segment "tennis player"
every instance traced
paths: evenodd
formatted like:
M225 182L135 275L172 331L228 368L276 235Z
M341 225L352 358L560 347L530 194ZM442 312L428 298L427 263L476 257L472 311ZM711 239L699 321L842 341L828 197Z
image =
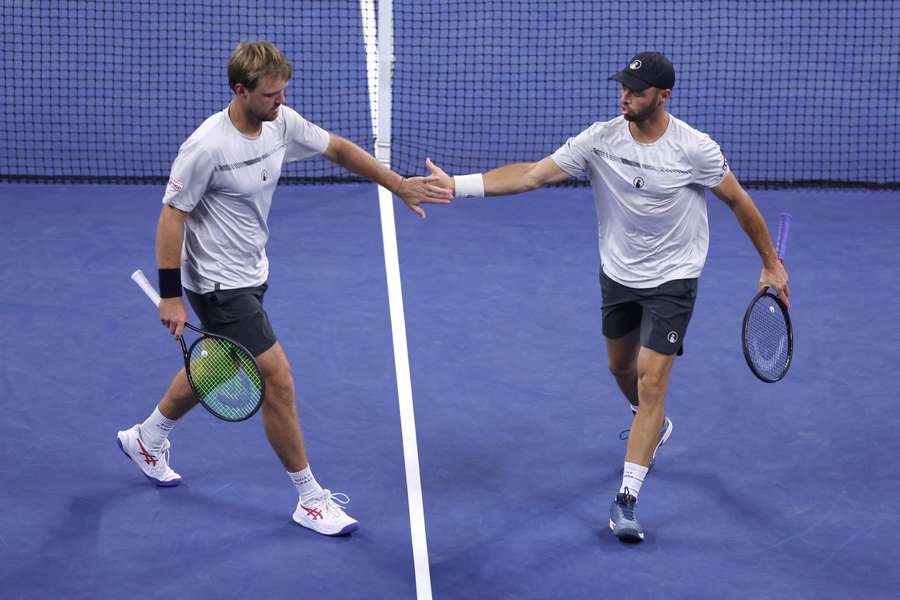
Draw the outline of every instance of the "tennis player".
M157 230L156 250L159 269L160 319L173 335L181 336L187 317L182 287L205 330L235 339L255 355L266 380L266 397L261 409L267 438L300 495L292 520L325 536L353 532L359 524L343 511L350 498L320 487L310 468L296 409L295 389L288 360L276 337L263 305L269 269L265 248L268 235L267 216L283 164L319 155L394 192L412 210L425 219L422 203L449 203L450 193L432 184L436 178L402 178L356 145L313 124L283 103L293 68L281 51L269 42L239 43L228 61L228 77L234 96L227 108L208 118L182 145L172 167ZM177 486L182 479L171 467L169 434L176 423L197 404L183 369L173 379L158 406L144 422L117 433L119 446L157 486Z
M533 163L509 164L482 174L449 177L429 160L426 165L457 198L513 194L528 191L589 173L598 218L603 329L606 340L609 368L632 409L633 419L628 439L621 485L610 507L610 527L619 540L637 542L645 536L634 512L641 486L661 446L667 441L674 427L665 414L665 397L675 356L680 354L697 295L698 279L706 259L709 237L705 189L711 189L732 211L759 254L763 265L758 285L772 287L786 304L788 300L787 274L779 262L766 225L755 204L731 172L719 146L712 139L665 111L676 79L672 63L661 53L646 52L633 56L626 68L609 77L621 84L619 117L594 124L544 159Z

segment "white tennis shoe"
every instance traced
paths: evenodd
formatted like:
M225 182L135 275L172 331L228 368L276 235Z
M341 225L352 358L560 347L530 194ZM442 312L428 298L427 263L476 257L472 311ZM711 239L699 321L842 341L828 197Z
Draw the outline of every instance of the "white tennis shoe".
M338 536L350 534L358 528L358 522L343 511L350 500L344 493L333 493L327 489L323 489L304 499L300 498L293 516L293 522L324 535L333 536Z
M169 467L169 450L171 445L167 438L159 451L150 450L143 442L140 435L140 425L136 424L132 428L117 432L117 443L122 452L139 467L144 475L157 486L166 487L173 487L181 484L181 476Z
M674 428L672 421L666 416L661 428L658 442L654 449L650 459L650 464L648 468L652 468L655 463L656 456L659 449L664 445L665 445L671 435Z

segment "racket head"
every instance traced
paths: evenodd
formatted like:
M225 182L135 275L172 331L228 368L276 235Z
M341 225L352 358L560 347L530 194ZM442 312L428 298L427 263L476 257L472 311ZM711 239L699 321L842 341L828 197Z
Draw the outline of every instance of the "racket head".
M265 379L253 355L239 343L227 337L201 331L201 336L192 343L185 355L185 363L187 378L196 396L205 409L217 418L230 422L238 422L251 418L260 408L265 396Z
M791 321L787 308L781 300L767 288L763 288L753 299L745 312L742 328L742 348L747 364L755 376L764 382L771 383L779 381L785 376L791 365L793 353L793 334Z

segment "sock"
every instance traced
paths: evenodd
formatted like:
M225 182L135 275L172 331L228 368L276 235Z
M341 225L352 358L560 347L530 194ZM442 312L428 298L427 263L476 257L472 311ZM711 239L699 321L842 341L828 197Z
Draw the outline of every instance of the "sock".
M140 426L140 434L141 438L150 450L158 451L162 447L170 432L177 421L166 418L160 411L157 406L153 412Z
M299 472L287 472L295 486L302 500L322 489L314 477L309 466Z
M648 468L634 463L624 462L623 480L619 492L624 493L627 487L629 494L637 498L644 479L648 471Z
M630 404L630 407L633 415L635 415L638 410L638 406L636 406L632 404Z

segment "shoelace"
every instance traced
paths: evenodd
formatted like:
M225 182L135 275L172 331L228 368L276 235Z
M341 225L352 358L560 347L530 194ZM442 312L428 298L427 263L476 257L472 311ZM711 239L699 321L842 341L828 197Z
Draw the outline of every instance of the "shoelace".
M150 466L150 469L154 471L159 470L163 470L168 467L170 442L165 439L162 448L154 448L144 445L144 449L153 456L158 459L163 459L158 461L155 465Z
M618 505L621 507L624 517L629 520L635 520L634 511L636 500L630 493L629 487L626 487L623 493L622 502ZM628 499L632 499L629 503Z
M344 509L350 502L350 498L346 494L338 492L334 493L327 489L323 489L320 494L311 497L307 504L312 505L319 505L324 509L326 513L342 514Z

